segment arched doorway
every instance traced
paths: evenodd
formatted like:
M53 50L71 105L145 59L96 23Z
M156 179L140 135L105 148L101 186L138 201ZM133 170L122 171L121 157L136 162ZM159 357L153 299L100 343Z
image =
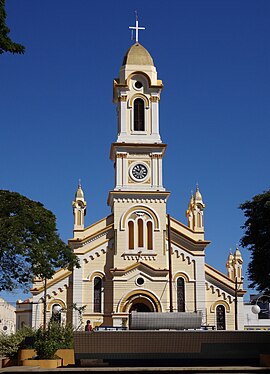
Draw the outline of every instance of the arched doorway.
M143 312L154 312L154 306L148 299L140 297L138 297L130 303L129 312L130 314L132 311Z
M120 305L120 312L126 312L131 313L132 311L143 312L159 312L162 310L160 302L155 295L154 295L148 291L142 291L144 292L139 291L135 292L133 291L124 297Z

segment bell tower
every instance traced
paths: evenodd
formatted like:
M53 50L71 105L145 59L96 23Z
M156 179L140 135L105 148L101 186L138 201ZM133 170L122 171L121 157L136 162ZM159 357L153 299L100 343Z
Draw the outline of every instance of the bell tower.
M84 194L80 181L79 182L78 187L75 195L75 199L72 203L74 218L74 237L76 231L80 231L84 229L84 217L86 214L86 208L87 204L84 198Z
M163 247L164 240L163 236L166 229L166 202L169 195L163 186L162 161L166 148L166 144L162 143L159 131L159 108L160 96L163 86L162 81L157 78L157 72L152 58L148 51L138 42L138 23L136 19L136 41L128 50L124 57L119 76L113 83L113 101L117 107L118 130L116 142L111 145L110 157L115 166L115 185L113 191L109 192L108 202L114 214L114 227L117 234L116 251L121 251L125 253L138 252L142 253L152 247L152 252L159 250ZM159 243L158 248L156 244L157 238Z
M199 190L198 183L196 186L196 192L191 197L188 208L186 212L186 216L188 219L188 224L189 228L190 228L196 232L204 232L204 218L203 214L204 212L205 204L203 203L202 196Z
M164 191L162 176L162 159L167 145L162 143L159 131L159 108L160 94L163 87L162 81L157 79L157 73L152 58L147 50L140 44L137 41L127 52L123 60L122 66L120 70L119 78L114 80L114 85L113 102L116 104L118 117L118 134L116 143L113 143L111 149L111 158L115 163L115 186L114 190L119 191L140 191Z

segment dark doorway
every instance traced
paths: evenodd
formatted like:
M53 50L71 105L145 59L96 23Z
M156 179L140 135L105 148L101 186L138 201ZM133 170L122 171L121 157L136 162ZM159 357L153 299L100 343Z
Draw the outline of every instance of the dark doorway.
M136 303L132 305L130 309L130 314L132 311L143 312L151 312L150 308L146 305L143 303Z

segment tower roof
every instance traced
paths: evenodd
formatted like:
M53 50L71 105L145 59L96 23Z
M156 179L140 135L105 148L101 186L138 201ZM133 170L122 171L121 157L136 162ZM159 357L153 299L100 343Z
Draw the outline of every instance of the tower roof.
M196 186L196 191L194 197L195 201L198 202L202 202L202 196L199 190L198 183Z
M75 199L84 199L84 194L82 188L81 183L79 182L77 190L75 195Z
M122 66L127 65L149 65L154 66L154 63L152 58L150 54L141 44L137 42L130 47L126 53L123 60Z

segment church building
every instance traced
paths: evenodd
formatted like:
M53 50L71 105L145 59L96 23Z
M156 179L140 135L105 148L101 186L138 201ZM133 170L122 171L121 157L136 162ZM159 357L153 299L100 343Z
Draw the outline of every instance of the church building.
M62 323L70 322L83 328L86 320L90 320L93 326L112 326L117 327L128 326L130 313L134 311L153 312L202 312L202 326L209 326L221 330L243 329L243 317L242 258L239 249L229 255L227 262L227 276L205 262L205 252L209 241L205 239L204 201L198 187L189 202L187 198L186 223L180 222L168 214L167 204L170 194L166 189L163 179L163 159L166 155L167 145L163 143L160 135L159 112L163 82L159 78L152 56L138 41L138 21L136 21L136 41L128 50L124 56L119 75L113 82L113 101L117 109L118 125L117 138L112 140L110 155L115 172L114 190L109 191L107 203L110 207L112 214L85 228L85 219L87 204L82 186L79 184L72 203L74 218L73 238L69 240L69 245L80 260L81 267L72 271L60 269L47 283L46 308L46 322L53 316L55 310L59 310ZM17 324L29 323L38 328L43 322L43 298L44 288L42 282L36 282L31 291L33 295L31 308L24 311L23 303L17 305L21 312L16 315L20 320Z

